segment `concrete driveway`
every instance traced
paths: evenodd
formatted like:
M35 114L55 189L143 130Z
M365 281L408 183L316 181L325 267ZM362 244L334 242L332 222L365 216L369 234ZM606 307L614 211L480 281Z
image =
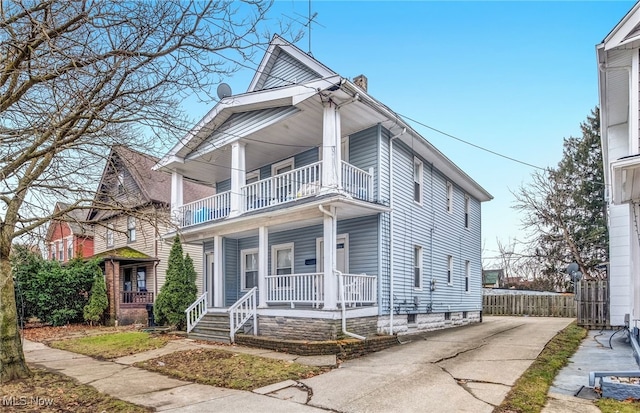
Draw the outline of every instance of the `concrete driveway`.
M414 412L492 412L495 406L500 404L512 386L538 355L551 338L574 320L565 318L501 317L485 317L484 322L464 327L432 332L413 337L411 342L377 353L343 363L341 367L326 374L302 381L306 388L299 385L276 390L268 394L273 397L281 398L324 409L342 412L387 412L391 411Z

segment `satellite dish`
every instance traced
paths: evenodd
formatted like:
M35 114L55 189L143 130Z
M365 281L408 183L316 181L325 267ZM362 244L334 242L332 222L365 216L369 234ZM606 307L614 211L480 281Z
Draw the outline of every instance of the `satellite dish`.
M566 270L567 273L571 275L572 274L578 271L579 271L579 267L577 263L573 262L574 263L569 264Z
M231 89L229 85L225 83L222 83L218 86L217 91L217 96L221 99L232 95L232 93Z

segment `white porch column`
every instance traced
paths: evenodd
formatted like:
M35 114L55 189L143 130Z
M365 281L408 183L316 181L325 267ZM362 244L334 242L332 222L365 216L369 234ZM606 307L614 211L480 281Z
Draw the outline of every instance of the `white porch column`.
M258 291L259 299L258 306L263 308L267 306L267 283L265 278L268 274L268 259L269 255L268 244L268 228L262 225L259 230L258 272Z
M324 260L323 264L324 272L324 310L334 310L337 308L338 280L334 271L336 268L337 218L336 213L336 207L329 207L328 211L331 215L325 213L323 221L323 238Z
M341 139L340 137L341 133L340 114L336 104L330 100L324 103L323 116L323 131L322 154L322 181L321 194L337 192L340 188L341 184Z
M230 217L237 216L244 212L244 206L243 197L241 191L241 187L245 185L246 180L245 161L245 144L241 142L236 142L232 144L231 185L230 204Z
M217 234L214 238L214 263L213 286L213 307L224 307L224 282L223 259L222 237Z
M176 171L172 172L171 187L171 219L174 224L179 225L182 217L179 216L179 207L183 205L183 175Z

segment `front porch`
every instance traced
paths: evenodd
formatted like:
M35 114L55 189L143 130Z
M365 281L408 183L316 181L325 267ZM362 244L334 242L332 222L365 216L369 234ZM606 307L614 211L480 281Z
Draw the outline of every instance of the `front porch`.
M270 207L279 206L285 207L299 200L319 195L327 185L323 182L322 162L316 162L278 175L247 184L241 187L241 202L233 206L233 192L229 190L179 206L175 218L180 228L184 228L204 223L241 215L249 212L263 210ZM335 192L341 193L351 198L369 202L373 201L373 170L364 171L342 160L340 187Z

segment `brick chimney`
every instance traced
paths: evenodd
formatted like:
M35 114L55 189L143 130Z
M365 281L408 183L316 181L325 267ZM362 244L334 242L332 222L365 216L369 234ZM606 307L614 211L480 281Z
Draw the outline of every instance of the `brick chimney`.
M368 82L367 77L363 74L356 76L353 80L354 84L363 89L363 91L367 92Z

